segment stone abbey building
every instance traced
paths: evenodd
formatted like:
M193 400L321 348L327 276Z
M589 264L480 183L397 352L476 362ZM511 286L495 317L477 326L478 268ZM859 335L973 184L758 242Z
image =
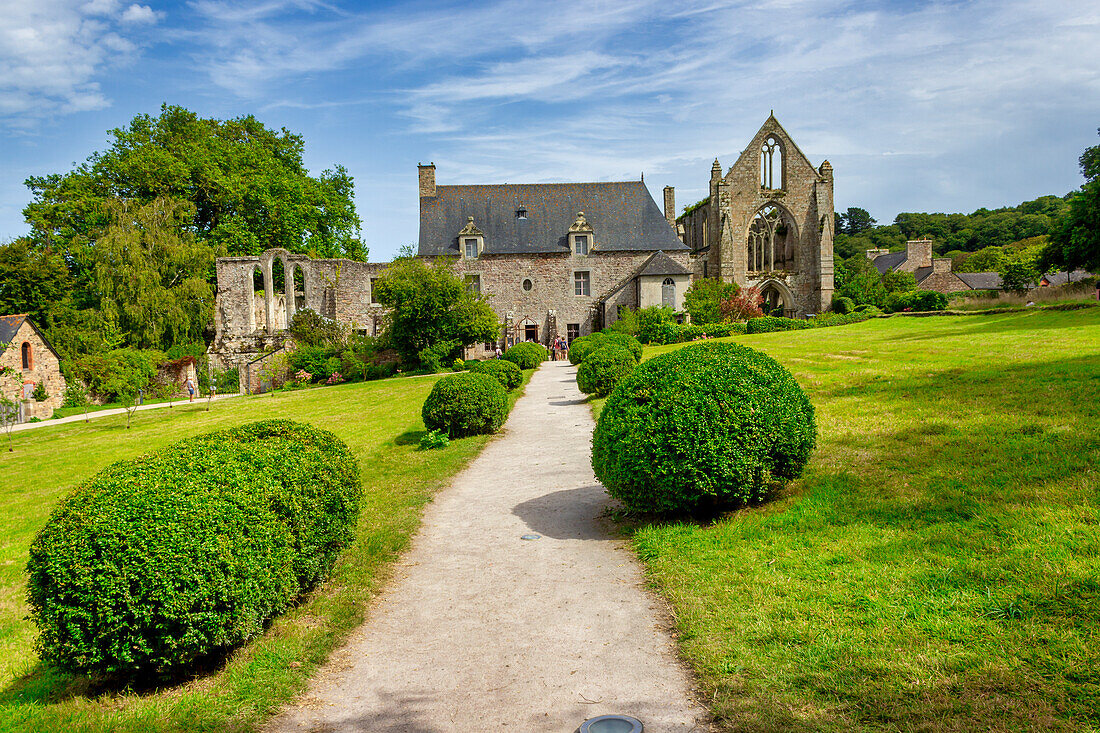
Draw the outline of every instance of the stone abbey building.
M486 295L502 326L499 342L475 345L467 356L478 357L523 340L547 344L560 335L571 339L612 324L624 310L663 304L682 312L684 294L694 279L713 277L757 287L773 307L795 317L827 309L833 290L832 231L833 226L832 169L827 161L815 169L772 115L724 176L716 159L711 174L708 197L677 218L673 188L665 187L662 212L642 181L533 184L438 185L435 164L419 165L419 257L449 257L470 288ZM281 333L296 311L306 307L373 336L381 330L385 313L373 297L373 281L387 266L341 259L319 260L271 249L259 257L220 258L217 263L216 337L210 351L223 368L247 364L281 343Z

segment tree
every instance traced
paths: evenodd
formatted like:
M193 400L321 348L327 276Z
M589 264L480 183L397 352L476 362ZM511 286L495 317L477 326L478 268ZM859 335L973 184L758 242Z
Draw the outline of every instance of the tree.
M906 271L896 271L892 268L882 275L882 285L887 294L898 292L904 292L916 290L917 284L914 273Z
M163 105L159 117L138 114L127 127L109 131L112 141L108 150L95 153L70 172L26 179L34 198L23 213L39 238L74 252L95 244L99 232L110 224L110 210L103 205L116 198L144 205L160 198L189 201L193 206L190 225L197 239L232 255L256 255L274 246L322 257L365 258L365 250L357 235L360 224L352 199L353 180L341 165L312 178L303 165L304 139L285 130L271 131L251 115L229 120L203 119L182 107Z
M722 301L735 295L739 292L740 288L736 283L723 281L717 278L705 278L696 281L689 287L684 296L684 309L689 313L692 324L699 325L718 322L723 318L719 308Z
M86 250L87 261L92 269L94 284L100 296L100 308L106 318L117 325L129 344L143 348L166 348L173 344L201 341L204 328L213 318L214 294L208 280L218 251L197 241L184 223L193 215L193 207L186 201L161 198L144 205L117 200L104 203L111 219L94 247Z
M1002 279L1002 286L1004 290L1014 292L1021 295L1038 280L1040 274L1035 257L1028 253L1022 253L1011 256L1002 257L998 271Z
M397 258L378 278L375 289L379 303L391 309L386 336L408 364L421 364L421 351L429 349L443 361L453 360L463 347L479 342L497 340L501 331L497 319L486 298L472 291L453 271L451 262L445 258L437 258L430 265L419 259ZM452 342L447 354L436 354L440 346Z
M844 224L844 233L851 235L856 235L874 228L877 222L870 214L867 210L857 207L849 207L842 216Z
M0 428L4 429L8 436L9 452L13 452L12 441L12 432L15 426L18 422L18 416L19 408L16 402L5 396L0 393Z
M882 283L882 278L872 262L863 255L856 255L845 261L846 278L843 285L836 288L835 295L848 297L858 304L870 304L880 308L885 304L886 290Z
M64 259L49 247L35 247L29 238L22 237L0 246L0 314L27 313L37 325L45 326L64 300L71 286L71 279Z
M1086 149L1079 159L1081 170L1086 180L1082 187L1071 195L1067 212L1057 220L1051 232L1049 241L1040 258L1040 265L1045 269L1063 269L1070 272L1079 268L1100 272L1100 144Z

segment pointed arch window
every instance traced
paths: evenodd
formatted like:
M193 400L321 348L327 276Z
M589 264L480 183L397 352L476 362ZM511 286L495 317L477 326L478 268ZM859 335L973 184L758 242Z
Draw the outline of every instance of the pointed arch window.
M761 148L761 188L768 190L785 189L785 180L784 151L782 143L775 135L769 135L764 141Z
M31 344L28 342L23 342L21 347L22 367L23 370L29 370L33 369L33 353Z
M781 208L773 204L767 204L758 211L749 228L747 258L748 270L754 272L777 271L796 271L796 236L793 224Z
M670 277L666 277L662 283L662 306L675 309L676 295L676 288L674 279Z

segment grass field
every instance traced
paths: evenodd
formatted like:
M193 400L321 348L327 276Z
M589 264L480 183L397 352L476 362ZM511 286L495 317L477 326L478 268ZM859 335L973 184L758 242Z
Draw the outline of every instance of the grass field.
M1095 731L1100 730L1100 309L1080 311L917 319L894 318L829 329L735 337L783 362L804 386L818 410L819 447L804 475L771 504L731 513L708 527L679 522L634 525L632 541L654 584L670 600L683 650L724 730L742 731ZM677 347L646 349L647 357Z
M0 473L3 477L4 501L0 507L0 731L249 731L303 687L309 676L346 634L362 621L366 604L386 579L388 563L404 548L418 524L423 505L486 444L487 436L456 440L445 450L417 451L423 429L419 408L434 382L433 378L388 380L228 400L207 410L204 402L135 414L131 430L125 429L125 416L114 416L14 434L14 452L0 451ZM356 543L342 555L330 580L273 624L264 636L234 653L220 669L165 689L124 692L92 689L87 680L40 666L33 649L35 629L27 617L24 571L29 545L58 499L76 484L113 461L132 457L185 437L241 423L275 417L303 420L338 434L360 459L365 490Z

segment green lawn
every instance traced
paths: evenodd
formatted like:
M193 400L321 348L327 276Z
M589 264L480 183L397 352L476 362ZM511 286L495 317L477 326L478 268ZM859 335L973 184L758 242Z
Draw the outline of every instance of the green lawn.
M671 603L683 653L699 675L700 685L724 729L743 731L954 731L1100 731L1100 309L960 317L879 319L845 327L734 338L766 352L790 368L816 404L820 445L804 475L771 504L732 513L708 526L679 522L633 526L633 543L654 584ZM677 347L647 349L647 357Z
M363 618L366 605L387 577L387 566L406 545L418 525L423 505L480 451L489 438L483 436L454 441L445 450L417 451L424 430L419 410L435 379L394 379L215 402L208 413L204 402L135 414L132 429L126 430L124 414L13 434L15 452L0 451L0 472L4 477L4 501L0 508L0 731L250 731L304 686L311 673ZM205 675L165 689L125 692L97 690L85 680L40 666L33 649L35 629L27 617L24 571L29 545L58 499L77 483L113 461L132 457L188 436L246 422L275 417L303 420L338 434L360 459L364 486L363 508L356 542L340 559L331 579L290 612L275 621L264 636L234 653L224 666Z

